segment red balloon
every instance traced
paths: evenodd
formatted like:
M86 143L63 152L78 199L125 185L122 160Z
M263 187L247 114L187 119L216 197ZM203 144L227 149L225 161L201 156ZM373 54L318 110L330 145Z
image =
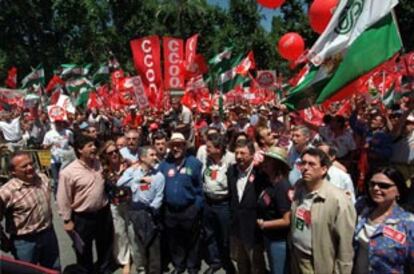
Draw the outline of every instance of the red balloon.
M290 60L288 61L293 61L300 57L303 53L305 49L305 43L303 39L300 34L293 32L289 32L291 33L287 33L281 37L278 43L278 50L280 55L285 59Z
M274 9L280 7L286 1L284 0L257 0L258 3L263 6L270 9Z
M309 20L311 28L316 32L320 34L324 31L333 15L334 12L339 0L314 0L314 1L311 5L309 11Z

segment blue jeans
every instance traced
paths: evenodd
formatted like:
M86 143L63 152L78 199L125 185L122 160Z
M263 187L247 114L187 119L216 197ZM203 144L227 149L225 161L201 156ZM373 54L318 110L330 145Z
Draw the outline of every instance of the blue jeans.
M56 235L53 226L38 233L28 235L16 236L12 237L14 248L13 254L16 259L34 264L39 264L44 267L60 271L61 265L60 267L59 250L58 243Z
M286 274L287 272L287 255L286 257L287 249L287 245L286 240L271 240L264 236L264 241L267 255L270 267L271 273L274 274Z
M56 195L57 190L58 186L59 175L60 169L62 164L60 163L52 163L51 166L52 184L52 189L55 195Z

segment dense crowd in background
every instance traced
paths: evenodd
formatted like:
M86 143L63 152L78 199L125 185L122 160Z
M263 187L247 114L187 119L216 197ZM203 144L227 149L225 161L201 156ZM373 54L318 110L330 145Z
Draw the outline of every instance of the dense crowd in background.
M199 273L202 259L209 267L204 273L213 273L221 269L232 273L414 273L414 193L411 186L414 179L414 100L407 96L391 108L384 108L381 103L353 96L349 113L337 115L339 104L325 112L322 124L315 124L294 112L289 112L283 105L271 103L255 107L246 104L230 105L210 113L200 113L183 105L178 98L171 98L171 109L166 111L142 110L133 105L119 110L102 109L80 110L64 119L51 122L46 112L31 113L18 108L2 112L0 118L1 150L10 152L10 180L0 187L0 218L6 220L5 232L1 226L1 248L18 259L67 273L111 273L121 266L123 273ZM52 224L52 204L55 200L65 230L74 242L77 263L63 270L59 257L59 243ZM35 169L32 157L26 152L27 148L51 151L51 162L46 176ZM93 242L96 246L97 262L93 260Z

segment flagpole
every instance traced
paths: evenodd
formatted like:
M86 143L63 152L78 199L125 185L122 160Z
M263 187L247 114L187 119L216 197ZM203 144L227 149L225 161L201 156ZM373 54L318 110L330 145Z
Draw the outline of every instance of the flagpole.
M398 23L397 17L395 13L395 10L393 9L392 8L391 12L393 20L397 29L398 36L400 40L402 47L402 52L405 53L406 51L405 47L404 46Z

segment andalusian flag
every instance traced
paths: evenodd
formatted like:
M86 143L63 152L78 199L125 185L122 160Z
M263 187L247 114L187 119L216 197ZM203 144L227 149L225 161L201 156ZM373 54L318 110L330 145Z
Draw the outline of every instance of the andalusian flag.
M101 83L105 83L109 82L109 67L105 65L101 65L98 69L94 74L92 78L92 81L94 85Z
M39 84L43 86L45 83L45 73L43 67L40 65L37 67L22 80L22 88L25 88L30 87L36 84L39 85Z
M80 78L66 81L65 85L66 89L71 93L74 93L79 91L83 88L88 89L93 88L93 84L85 77L82 77Z
M327 28L309 52L309 58L311 62L311 66L308 72L294 89L290 91L284 102L290 109L302 109L316 104L320 104L334 95L353 81L389 59L402 48L397 26L391 14L392 9L398 4L397 0L382 1L374 0L341 0L335 13Z
M60 76L65 79L76 77L86 76L89 74L91 66L91 64L87 64L82 66L81 65L73 64L63 64L61 65L61 69Z

